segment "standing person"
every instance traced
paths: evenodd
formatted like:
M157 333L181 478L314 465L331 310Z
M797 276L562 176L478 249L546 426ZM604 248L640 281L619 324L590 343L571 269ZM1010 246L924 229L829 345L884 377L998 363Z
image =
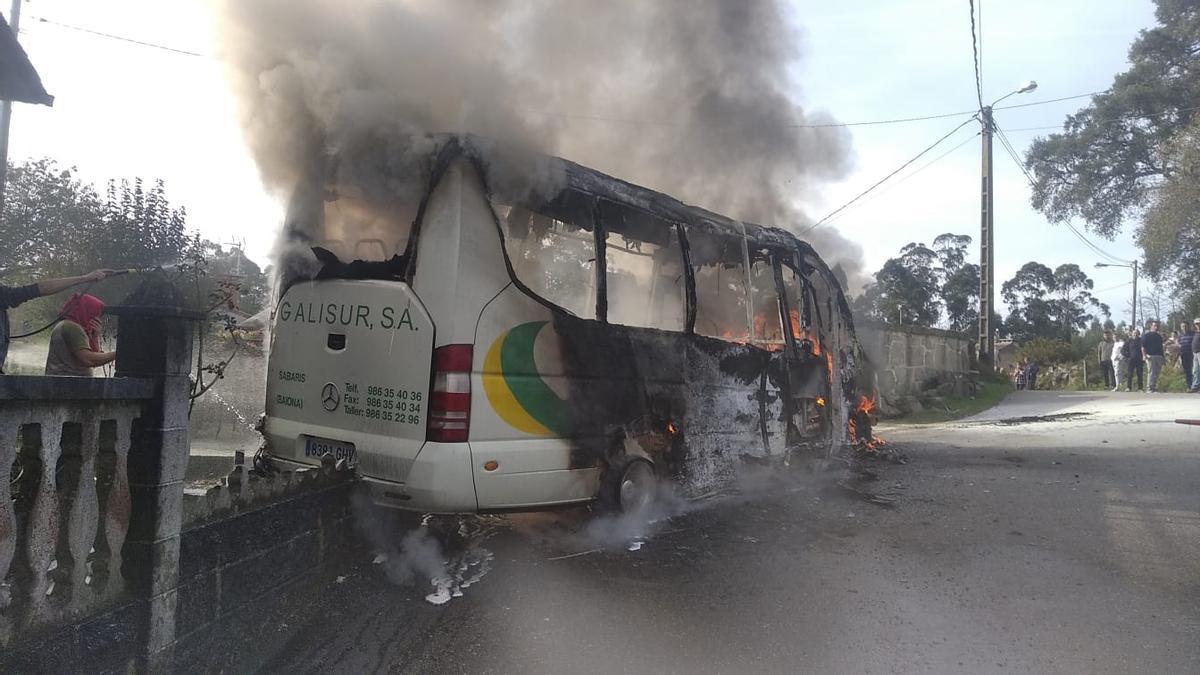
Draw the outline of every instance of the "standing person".
M1040 371L1040 367L1036 361L1031 359L1026 367L1026 385L1027 389L1032 390L1036 389L1036 383L1038 374Z
M1141 331L1134 327L1125 343L1123 353L1127 362L1126 387L1125 392L1132 391L1134 375L1137 375L1137 391L1142 390L1144 378L1144 366Z
M1142 354L1148 366L1148 376L1146 384L1146 393L1157 392L1157 385L1165 359L1164 344L1164 338L1159 331L1160 325L1158 321L1151 321L1148 330L1142 337Z
M85 294L76 294L68 300L60 315L62 319L51 333L50 342L46 363L46 375L92 376L92 368L113 362L117 353L101 351L99 343L100 321L105 305L99 298Z
M1196 318L1193 322L1192 359L1193 364L1192 385L1188 392L1195 393L1200 390L1200 318Z
M1021 359L1016 366L1015 385L1017 390L1022 390L1026 389L1027 375L1027 363L1025 359Z
M1116 392L1120 390L1121 384L1127 377L1128 369L1128 362L1125 357L1125 351L1126 335L1122 330L1116 332L1111 355L1111 359L1115 365L1115 381L1112 391Z
M0 374L3 374L3 367L9 347L10 328L7 310L35 298L54 294L83 283L99 281L115 273L111 270L99 269L82 276L48 279L22 286L10 286L0 285Z
M1097 355L1100 369L1103 374L1106 389L1110 389L1116 386L1113 364L1114 339L1112 330L1105 330L1104 335L1097 348Z
M1183 372L1187 389L1190 391L1194 382L1193 377L1193 358L1192 343L1195 336L1195 331L1186 321L1179 324L1179 335L1177 342L1179 347L1181 368Z

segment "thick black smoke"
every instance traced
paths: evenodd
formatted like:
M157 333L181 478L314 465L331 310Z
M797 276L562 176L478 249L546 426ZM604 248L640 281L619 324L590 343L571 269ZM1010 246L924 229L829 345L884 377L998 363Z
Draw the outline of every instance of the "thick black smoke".
M368 0L352 3L330 0L223 0L218 14L221 48L241 110L246 136L268 185L291 194L318 157L338 156L342 175L368 193L390 193L402 200L419 187L403 180L431 149L427 132L471 132L525 148L564 157L735 218L799 230L812 221L797 204L846 170L849 140L844 130L800 127L831 120L801 108L792 71L800 54L801 37L783 1L771 0ZM840 264L855 285L860 270L861 248L826 227L808 236L831 265Z

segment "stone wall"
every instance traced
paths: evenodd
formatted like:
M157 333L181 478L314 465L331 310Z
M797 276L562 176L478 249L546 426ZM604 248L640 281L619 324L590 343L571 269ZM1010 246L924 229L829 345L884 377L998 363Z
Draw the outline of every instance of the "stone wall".
M245 478L236 469L230 480L206 490L189 491L184 500L184 524L181 540L178 604L176 610L175 672L251 672L264 665L260 662L290 637L287 617L311 612L310 600L348 556L363 550L357 541L351 516L349 495L353 485L349 477L315 471L275 474L262 478ZM224 645L246 643L248 638L264 647L257 654L233 653Z
M885 414L897 414L920 406L916 402L918 396L924 394L969 393L973 380L968 376L976 369L973 362L974 340L971 335L946 330L858 321L856 325L858 337L875 371L880 397L880 404Z

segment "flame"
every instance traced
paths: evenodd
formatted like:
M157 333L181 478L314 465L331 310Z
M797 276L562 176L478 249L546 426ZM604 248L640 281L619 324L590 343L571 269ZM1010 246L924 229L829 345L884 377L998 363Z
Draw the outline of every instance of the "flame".
M822 407L826 406L826 400L822 397L817 397L815 401L817 406Z
M674 423L670 421L668 421L666 429L669 434L674 435L677 433L678 429Z
M876 407L876 399L874 395L868 397L865 395L860 395L858 403L856 407L856 411L874 415Z
M872 425L877 421L877 396L874 392L871 396L861 395L848 422L848 431L851 442L855 446L868 452L874 452L888 443L878 435L873 435L868 439L859 438L856 419L860 414L864 415Z

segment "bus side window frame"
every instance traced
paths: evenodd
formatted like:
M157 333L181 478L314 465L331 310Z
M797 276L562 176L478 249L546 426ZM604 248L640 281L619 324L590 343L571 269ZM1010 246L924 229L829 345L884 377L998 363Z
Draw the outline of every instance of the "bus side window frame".
M780 257L778 261L780 265L779 278L778 282L784 291L783 297L790 300L782 274L782 267L786 266L795 276L800 285L801 298L797 298L801 305L798 309L800 325L815 329L818 335L822 333L824 325L815 290L805 270L806 267L810 273L815 271L805 263L799 251L792 251L785 257ZM790 333L790 315L785 325L789 327L786 333ZM815 321L813 316L814 310L816 314Z
M605 228L601 214L600 199L593 197L591 205L591 212L593 228L595 262L593 269L595 280L596 295L595 300L596 306L595 319L608 326L607 251L607 228Z
M685 268L688 291L688 323L686 334L693 335L719 340L733 344L741 344L750 345L753 331L753 311L751 306L750 287L749 239L741 222L733 221L737 228L733 231L712 230L711 225L707 226L702 222L679 223L681 248L685 251ZM745 302L744 316L738 318L745 319L746 341L742 342L719 335L711 335L696 332L695 328L699 312L699 293L695 276L696 266L691 253L691 243L687 233L689 228L698 234L718 240L738 241L740 257L737 264L740 271L740 285Z
M790 311L790 299L784 282L783 271L782 252L772 249L770 255L774 279L780 300L779 305L780 316L785 345L785 352L794 354L798 347L792 326ZM797 309L797 317L801 314Z
M674 225L680 245L685 282L686 309L684 335L695 335L695 326L697 311L697 295L689 241L683 223L677 221Z
M596 308L597 319L608 325L614 325L638 328L656 328L639 324L611 324L608 319L608 294L607 245L608 235L613 232L604 226L602 211L604 202L623 208L633 208L629 205L603 198L593 198L593 223L594 245L596 252L596 285L597 289ZM695 318L695 287L691 267L690 251L683 223L653 213L649 213L635 209L660 222L675 234L684 285L685 306L684 327L678 330L662 329L668 332L682 334L693 334ZM656 245L655 241L645 240Z

